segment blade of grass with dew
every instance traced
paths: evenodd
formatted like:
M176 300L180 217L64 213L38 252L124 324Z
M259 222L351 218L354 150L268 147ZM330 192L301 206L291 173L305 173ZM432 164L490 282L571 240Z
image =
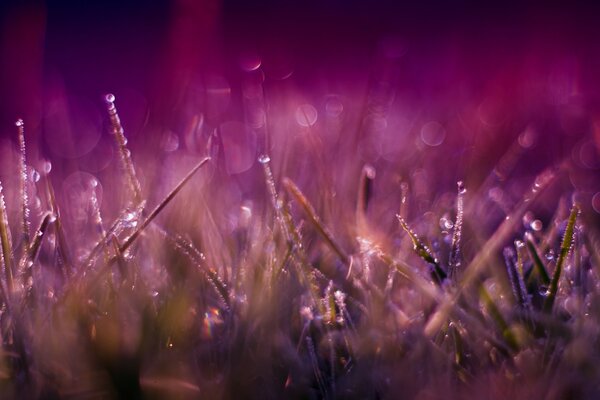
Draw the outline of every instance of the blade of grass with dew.
M331 233L324 225L311 204L301 191L290 178L285 177L283 180L283 184L286 189L296 200L302 207L311 222L329 246L338 256L343 263L347 266L349 265L349 256L344 252Z
M44 239L46 231L50 224L55 222L56 218L52 212L47 212L41 222L34 236L28 251L30 261L35 262L39 253L43 239Z
M417 255L425 261L433 266L433 275L435 280L439 284L445 280L447 276L446 272L443 270L437 258L433 254L430 249L426 246L408 225L404 219L400 215L396 215L401 226L404 230L409 236L413 244L413 249Z
M109 244L111 235L117 236L125 229L124 222L126 219L130 219L132 212L137 220L143 213L145 206L145 200L136 207L134 211L128 208L125 209L106 231L100 240L98 240L81 265L80 271L85 272L85 269L89 267L94 261L100 250L104 249L106 251L107 247Z
M294 264L299 281L308 289L314 306L321 311L321 315L324 311L322 305L319 301L318 292L318 285L314 278L312 268L309 264L294 222L286 205L278 196L275 183L270 165L271 160L268 155L261 155L258 160L262 166L268 191L272 205L275 211L275 217L287 243L290 254L290 259Z
M447 297L444 302L438 304L438 308L430 317L424 328L425 335L432 338L444 323L455 304L460 297L460 293L468 290L473 284L477 282L479 277L484 271L489 264L491 258L512 233L521 220L522 216L532 203L555 178L557 173L549 169L544 171L536 177L530 190L521 200L514 210L500 225L492 235L481 247L467 267L462 277L458 283L458 289L455 295Z
M127 147L127 140L124 134L124 130L121 123L115 104L115 96L112 94L106 94L105 100L113 132L117 145L122 166L126 174L129 188L133 196L134 204L139 204L143 200L140 183L137 177L133 163L131 159L131 154Z
M448 266L450 278L454 281L456 281L461 265L461 249L460 247L461 243L464 208L464 198L466 193L466 189L463 182L459 181L457 185L456 212L456 219L454 225Z
M121 252L125 252L143 231L175 196L176 196L185 185L195 174L203 166L212 158L206 157L195 166L187 174L163 200L151 211L147 217L125 241L120 248Z
M27 180L28 182L26 159L26 148L24 132L24 123L22 119L18 119L16 123L18 135L19 153L19 188L21 203L22 230L23 240L23 247L25 250L29 248L30 235L29 222L29 216L28 189ZM24 256L27 251L23 251Z
M193 263L197 267L198 267L209 283L214 289L219 298L223 303L225 309L229 310L231 306L230 294L226 284L221 279L217 272L208 268L205 264L204 259L204 255L190 242L186 239L178 235L173 235L169 233L161 227L157 226L156 229L179 251Z
M527 248L541 282L545 285L550 285L550 278L542 260L539 255L532 238L531 234L527 235L526 233L525 241ZM534 274L530 272L528 280L528 285L532 283Z
M130 273L127 262L124 257L122 252L120 250L120 245L118 239L113 235L111 238L111 242L115 256L122 282L126 281L130 281Z
M21 260L20 270L23 272L23 282L27 288L27 283L33 275L32 269L41 248L41 245L48 227L55 221L55 215L51 212L47 212L41 222L33 237L33 240Z
M526 304L527 294L523 284L515 265L516 261L515 262L514 250L509 247L504 249L503 254L508 277L510 282L514 298L518 306L522 308L526 308Z
M551 313L558 290L558 286L563 266L570 251L573 240L575 224L579 213L579 208L576 204L572 207L567 225L560 248L560 252L550 284L544 304L544 310Z
M527 289L525 282L524 265L524 260L525 244L520 240L515 240L514 245L515 245L516 255L517 256L515 265L516 269L516 276L518 280L518 284L519 290L523 299L523 304L524 308L529 309L531 308L531 300L529 295Z
M4 263L6 284L9 296L11 296L13 292L14 286L13 278L14 274L13 258L12 253L12 244L6 208L3 191L2 183L0 181L0 238L2 250L2 256Z

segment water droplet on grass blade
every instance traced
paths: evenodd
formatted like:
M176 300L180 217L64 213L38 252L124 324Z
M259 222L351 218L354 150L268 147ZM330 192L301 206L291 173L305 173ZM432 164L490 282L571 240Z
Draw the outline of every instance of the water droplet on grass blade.
M271 159L270 158L267 154L262 154L264 155L260 155L258 159L258 162L262 164L266 164L270 162Z
M49 161L44 161L41 165L41 171L44 175L48 175L50 172L52 168L52 163Z

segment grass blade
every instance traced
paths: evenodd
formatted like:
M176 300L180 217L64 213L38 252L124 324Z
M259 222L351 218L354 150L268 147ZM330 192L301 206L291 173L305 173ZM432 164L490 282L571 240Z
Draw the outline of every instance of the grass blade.
M463 182L460 180L457 184L457 188L456 219L454 226L449 262L449 276L455 281L461 265L461 254L460 245L462 235L462 231L464 208L464 200L466 189Z
M571 210L567 225L561 245L559 255L550 285L547 292L547 296L544 305L544 310L548 312L552 310L553 306L558 290L558 286L563 266L564 263L571 249L574 233L574 228L579 212L579 207L575 204Z
M343 251L341 247L336 241L331 233L323 224L313 207L308 200L297 186L292 180L287 177L283 179L283 184L286 189L300 204L311 222L315 227L319 233L325 240L326 242L338 256L345 265L349 267L350 261L349 256Z
M546 285L550 285L550 278L548 273L531 237L530 236L525 238L525 242L530 256L532 258L533 262L542 284ZM528 284L531 284L533 277L533 273L530 273L528 280Z
M118 149L122 166L126 174L129 188L133 195L134 204L139 204L142 200L141 186L136 174L134 166L132 161L130 152L127 147L127 140L124 134L124 130L121 123L116 107L114 103L116 97L112 94L106 94L105 100L113 132Z
M150 223L179 192L201 167L202 167L212 158L206 157L195 166L187 174L163 200L152 210L148 216L126 240L120 247L120 251L124 253Z
M443 270L438 260L431 251L412 230L405 221L400 215L395 215L398 219L401 226L404 230L409 236L413 244L413 249L417 255L421 257L425 261L433 266L433 276L437 283L441 283L447 276L446 272Z
M6 294L9 296L13 294L14 284L13 280L14 270L12 252L12 245L8 220L4 198L2 184L0 181L0 239L2 250L2 256L4 263L6 284L8 293Z
M500 330L506 342L510 348L514 350L518 350L518 343L506 321L499 309L484 286L480 284L479 289L479 294L481 299L485 305L492 318Z
M18 133L19 153L19 188L21 201L22 215L22 225L23 245L23 249L28 249L30 240L29 217L28 194L27 182L28 180L27 174L26 155L26 149L24 133L24 123L22 119L18 119L16 123ZM25 250L22 254L26 254Z

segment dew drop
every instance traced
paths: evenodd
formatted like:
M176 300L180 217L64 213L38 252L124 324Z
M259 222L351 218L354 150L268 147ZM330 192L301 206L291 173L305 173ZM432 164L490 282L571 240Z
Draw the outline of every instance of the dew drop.
M441 145L445 139L446 135L446 131L444 127L439 123L435 121L431 121L423 125L420 134L421 139L425 144L429 146L434 147Z
M262 154L264 155L260 155L258 159L258 162L262 164L266 164L270 162L271 159L270 158L267 154Z
M315 107L309 104L301 104L297 109L295 114L296 122L301 126L305 127L309 127L315 124L317 120L318 116L317 109L316 111Z
M518 142L521 147L526 149L530 148L535 144L536 134L531 128L527 128L524 132L520 134L518 138Z
M56 214L52 213L51 214L50 212L48 221L49 223L53 223L55 222L57 218Z
M30 180L35 183L39 182L40 178L40 175L38 171L34 169L31 169L30 176Z
M50 172L52 168L52 163L49 161L44 161L41 166L41 170L44 175L48 175Z
M454 226L454 224L447 214L443 214L445 215L441 217L439 221L440 228L444 230L449 230L453 228Z
M541 231L543 226L542 221L538 219L537 219L533 221L532 220L530 227L531 225L531 229L532 229L535 231Z
M466 193L466 191L467 191L463 181L459 181L457 182L458 194L461 195Z
M114 103L115 99L115 95L111 93L105 95L105 101L108 103Z
M22 118L21 120L20 117L15 123L16 126L18 127L22 127L24 126L24 122Z
M325 108L327 115L333 118L339 117L342 113L344 110L344 106L342 102L336 97L331 97L326 103Z

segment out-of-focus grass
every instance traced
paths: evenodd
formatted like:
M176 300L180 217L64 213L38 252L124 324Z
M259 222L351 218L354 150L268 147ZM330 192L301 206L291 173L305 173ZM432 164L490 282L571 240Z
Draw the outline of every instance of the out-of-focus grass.
M361 166L353 156L330 160L321 152L301 156L314 159L312 164L297 163L298 156L279 152L280 161L264 153L256 162L258 190L234 209L227 209L230 182L221 173L218 153L200 157L185 171L183 159L173 165L134 164L112 96L106 103L122 169L111 190L120 194L104 198L122 200L121 210L111 223L98 202L97 181L81 184L83 214L89 215L89 237L73 236L76 209L63 209L54 195L51 173L30 183L26 162L23 123L18 124L21 151L19 197L18 218L10 218L0 196L0 238L2 242L0 392L3 398L439 398L492 397L593 398L600 394L598 335L600 311L597 241L585 215L574 204L569 217L558 211L546 230L521 227L522 216L551 194L542 192L562 171L541 174L518 198L501 223L485 213L490 201L486 189L468 191L460 181L457 194L442 194L413 176L411 184L398 184L395 208L380 205L372 190L378 178L372 165ZM151 197L138 178L139 171L165 173L172 167L183 179L151 208ZM407 204L411 197L433 197L427 215L414 215ZM42 193L44 213L36 218L29 215L29 189ZM322 149L317 137L308 130L306 147ZM308 174L297 174L287 163L311 169ZM21 240L13 244L10 231L21 233ZM358 194L343 196L345 190L358 187ZM559 253L556 261L548 249Z

